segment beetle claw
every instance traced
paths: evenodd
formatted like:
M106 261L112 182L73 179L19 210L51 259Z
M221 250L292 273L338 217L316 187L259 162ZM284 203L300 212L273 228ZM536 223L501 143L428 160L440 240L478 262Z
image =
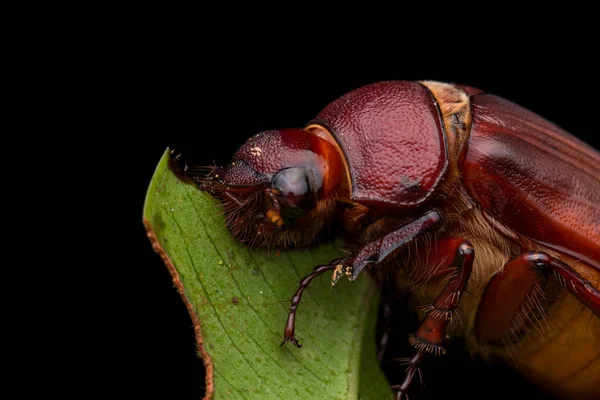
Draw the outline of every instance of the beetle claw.
M293 336L285 336L284 339L280 345L280 347L283 347L288 341L298 348L302 348L302 344L292 335Z
M408 396L405 392L401 391L402 392L397 392L394 398L396 400L409 400Z

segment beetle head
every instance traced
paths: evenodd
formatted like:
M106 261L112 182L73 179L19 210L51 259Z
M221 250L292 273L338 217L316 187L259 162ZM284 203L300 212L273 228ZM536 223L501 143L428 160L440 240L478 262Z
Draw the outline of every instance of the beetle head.
M312 241L330 219L335 201L335 193L340 180L342 162L338 150L328 141L311 132L302 129L288 128L261 132L249 139L234 155L231 163L224 167L216 167L201 184L201 188L210 192L223 202L229 228L236 238L253 245L283 247L306 244Z

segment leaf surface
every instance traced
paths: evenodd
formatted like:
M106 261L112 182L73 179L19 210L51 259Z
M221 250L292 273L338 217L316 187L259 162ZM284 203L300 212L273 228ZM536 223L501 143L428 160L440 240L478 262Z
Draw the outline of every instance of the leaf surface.
M315 279L305 292L297 313L296 336L304 346L300 350L289 344L280 348L291 296L297 288L299 280L310 272L315 265L324 264L342 255L336 244L324 244L315 249L280 252L250 249L235 241L228 233L219 203L208 194L181 180L169 167L168 149L160 160L148 190L143 213L144 223L153 246L169 269L194 322L199 350L206 366L207 377L198 376L198 385L206 385L207 399L388 399L392 396L388 384L377 364L375 354L375 326L378 298L374 283L365 273L353 283L343 279L332 289L329 275Z

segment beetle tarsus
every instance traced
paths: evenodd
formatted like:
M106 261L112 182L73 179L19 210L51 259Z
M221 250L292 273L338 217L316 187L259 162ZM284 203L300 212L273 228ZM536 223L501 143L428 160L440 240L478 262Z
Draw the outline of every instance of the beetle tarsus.
M287 342L291 342L295 347L300 348L302 347L302 345L296 338L292 336L293 337L285 337L281 344L280 343L280 347L283 347Z
M336 259L329 264L316 266L311 273L300 280L298 288L291 299L291 304L285 328L284 339L280 346L282 346L288 341L294 344L296 347L301 348L302 346L295 337L294 333L295 331L295 320L296 312L301 300L303 292L314 278L328 271L334 270L338 264L340 264L341 259Z
M382 294L382 302L383 312L382 319L383 325L382 329L382 334L378 341L377 360L380 365L387 351L391 334L391 326L390 321L392 313L392 308L386 296Z
M397 390L394 399L397 400L403 400L408 399L408 391L415 375L418 371L421 377L420 369L419 368L424 358L425 353L421 351L417 351L417 353L411 358L407 362L409 365L407 369L405 377L403 382L399 385L392 386L392 390Z

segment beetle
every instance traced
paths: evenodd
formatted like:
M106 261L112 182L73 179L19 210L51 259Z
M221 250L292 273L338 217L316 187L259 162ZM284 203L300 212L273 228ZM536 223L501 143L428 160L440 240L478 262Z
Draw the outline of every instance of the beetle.
M294 335L296 314L304 290L316 276L331 271L333 286L343 275L354 281L364 269L399 271L398 288L409 291L421 314L420 325L408 340L413 349L404 380L397 385L396 399L404 398L425 357L447 353L444 344L449 337L463 337L468 349L476 355L504 358L533 382L564 398L600 398L600 182L600 153L548 120L508 100L470 86L432 81L383 81L360 87L333 101L302 128L285 128L261 132L251 137L234 155L230 165L211 168L205 176L189 173L201 188L222 200L231 235L250 246L280 248L301 247L313 243L332 228L343 232L354 248L347 256L315 267L294 292L282 342L302 346Z

